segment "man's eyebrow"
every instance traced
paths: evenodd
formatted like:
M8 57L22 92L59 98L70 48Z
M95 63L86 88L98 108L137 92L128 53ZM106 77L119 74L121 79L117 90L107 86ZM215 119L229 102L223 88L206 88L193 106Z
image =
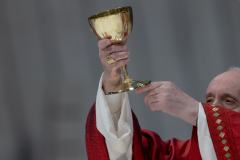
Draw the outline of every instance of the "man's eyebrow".
M229 93L223 93L223 96L226 97L233 97L231 98L236 99L236 97ZM213 94L214 93L210 92L206 94L205 97L205 98L213 96Z
M205 97L206 98L214 95L212 94L214 93L210 92L206 94Z
M236 100L236 97L231 94L227 93L224 93L223 96L226 97L230 97Z

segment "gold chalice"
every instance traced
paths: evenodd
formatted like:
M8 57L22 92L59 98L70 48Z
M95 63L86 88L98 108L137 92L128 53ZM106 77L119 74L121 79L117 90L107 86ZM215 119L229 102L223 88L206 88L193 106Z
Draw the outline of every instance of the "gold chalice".
M102 39L107 36L112 36L111 40L113 44L118 44L126 41L131 32L133 23L133 19L132 8L130 7L120 7L122 8L118 8L105 11L92 16L88 18L88 21L90 25L92 30L96 36L99 40ZM133 90L137 88L143 87L148 84L152 82L150 81L137 81L130 78L127 72L127 66L125 65L121 67L123 72L124 78L122 81L121 85L118 87L113 91L108 93L109 94L114 94L123 92Z

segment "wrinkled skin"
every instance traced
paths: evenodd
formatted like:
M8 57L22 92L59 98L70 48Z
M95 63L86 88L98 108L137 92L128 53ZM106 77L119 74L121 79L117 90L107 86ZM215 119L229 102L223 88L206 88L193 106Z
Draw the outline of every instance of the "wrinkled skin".
M165 81L161 81L157 82L153 82L149 85L145 87L137 89L136 93L141 93L146 91L147 93L144 100L145 104L153 111L162 111L175 117L177 117L193 125L196 125L196 121L198 114L198 112L199 102L194 99L179 89L176 85L171 82Z
M232 70L225 72L215 77L210 83L207 89L206 96L206 103L214 104L214 105L218 106L222 106L229 109L233 110L237 112L240 112L240 70Z

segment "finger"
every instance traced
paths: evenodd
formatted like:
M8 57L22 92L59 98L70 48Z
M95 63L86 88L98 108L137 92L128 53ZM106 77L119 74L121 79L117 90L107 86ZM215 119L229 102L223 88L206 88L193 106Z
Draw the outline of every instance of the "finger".
M151 82L151 83L141 88L138 88L136 91L137 94L139 94L146 91L150 91L154 89L162 86L164 82Z
M144 103L147 104L145 105L150 107L152 103L157 103L158 101L152 97L147 94L146 94L144 98Z
M106 37L98 42L98 46L100 50L101 48L101 50L106 48L112 44L110 38L111 40L111 36L107 36L109 37Z
M146 95L145 94L144 102L149 105L154 101L155 97L151 96L148 91Z
M155 88L151 89L149 89L147 94L149 95L147 96L156 96L157 95L162 93L160 92L164 92L163 88L160 87L163 85L157 85Z
M139 88L136 89L136 93L139 94L145 91L148 91L150 87L150 84L147 85L143 87Z
M127 49L126 45L117 44L116 46L116 44L114 45L109 46L102 50L108 54L118 52L122 52L127 51Z
M160 111L161 109L159 106L158 102L154 102L152 103L151 103L149 107L151 110L152 111Z
M144 101L147 106L153 111L161 110L161 107L159 103L160 101L159 96L156 95L152 96L146 95Z
M143 87L137 89L136 92L138 94L142 93L143 92L148 91L152 89L153 89L156 84L156 82L153 82Z
M109 56L112 56L110 57L116 60L120 60L128 58L130 54L130 52L125 51L123 52L119 52L113 53Z
M148 97L148 102L151 106L151 104L159 102L161 100L161 96L160 98L158 94L154 94L156 95L148 95L149 99Z
M124 59L123 59L116 62L116 67L119 68L130 63L130 59L128 58Z
M146 94L144 98L144 104L145 102L146 106L149 106L148 102L148 98L149 98L147 94Z
M109 46L104 49L99 49L99 56L104 58L110 55L111 54L119 52L127 52L127 48L126 45L111 45Z

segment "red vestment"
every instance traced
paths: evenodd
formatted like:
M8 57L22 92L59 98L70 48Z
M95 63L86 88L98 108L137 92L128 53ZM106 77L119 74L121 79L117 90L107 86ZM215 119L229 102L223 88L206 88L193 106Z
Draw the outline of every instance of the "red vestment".
M163 160L168 159L175 160L175 159L179 160L183 159L184 160L190 159L191 160L201 160L201 157L198 145L197 128L193 126L192 137L188 141L183 141L173 138L167 141L162 141L160 137L155 133L151 131L141 129L139 125L138 121L134 113L132 111L133 123L133 154L132 158L135 160ZM229 159L234 160L239 160L240 150L240 113L235 112L231 110L221 107L217 107L202 103L207 118L208 124L209 129L214 147L216 155L219 160ZM105 143L105 139L101 133L97 129L96 124L96 120L95 103L91 109L88 116L86 124L86 130L85 139L87 152L89 160L108 160L109 158L107 148Z

